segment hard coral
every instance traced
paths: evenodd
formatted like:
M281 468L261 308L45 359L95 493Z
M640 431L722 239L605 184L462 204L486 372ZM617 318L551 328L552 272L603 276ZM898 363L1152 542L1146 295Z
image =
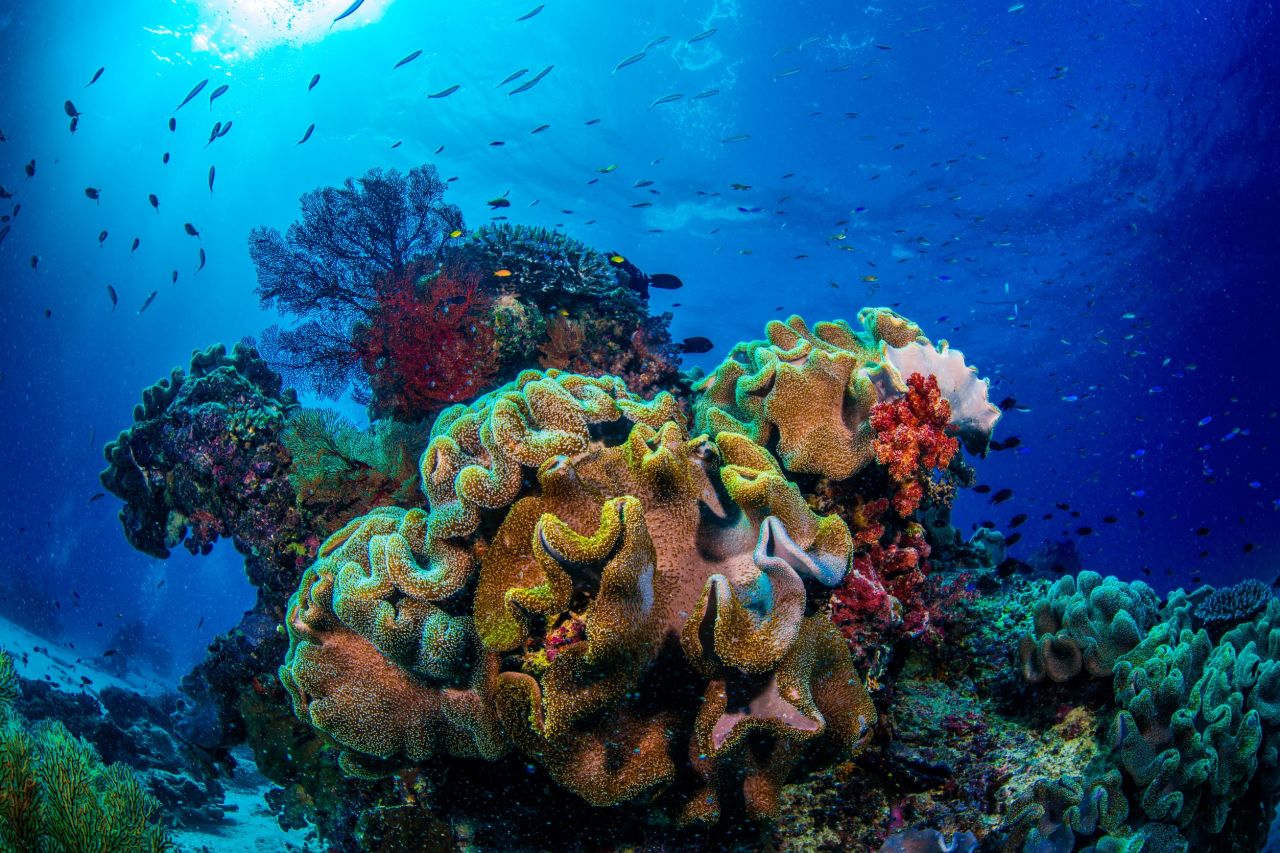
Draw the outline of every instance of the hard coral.
M675 400L665 393L646 404L617 381L550 372L525 372L507 387L441 415L421 467L431 513L379 511L356 521L326 543L290 606L290 651L281 675L300 715L345 747L344 765L355 771L418 762L434 751L494 757L511 741L559 782L593 804L606 805L662 792L684 821L715 822L728 799L759 815L775 811L778 788L804 754L854 752L876 716L839 637L822 616L809 616L807 585L834 586L848 570L853 541L842 520L814 514L769 453L741 434L691 438Z
M1195 618L1209 630L1224 629L1252 619L1264 610L1272 597L1268 585L1256 579L1247 579L1235 585L1214 591L1196 606L1194 610Z
M932 479L932 471L948 467L958 447L957 441L945 433L951 417L951 405L941 397L936 377L913 373L908 379L908 392L900 398L879 402L871 410L870 421L875 433L873 447L877 461L886 466L898 487L893 499L894 510L905 519L913 513L923 497L924 483Z

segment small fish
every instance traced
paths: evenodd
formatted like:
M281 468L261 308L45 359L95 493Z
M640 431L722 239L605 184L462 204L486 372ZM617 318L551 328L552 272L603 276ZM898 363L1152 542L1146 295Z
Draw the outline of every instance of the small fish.
M662 44L669 40L670 36L664 35L655 38L646 45L645 44L644 51Z
M202 627L205 619L205 615L202 615L199 619L198 621L197 628L198 629Z
M313 123L308 126L301 139L295 144L299 145L303 144L309 140L313 133L316 125Z
M153 193L148 195L148 200L152 207L158 212L158 207L159 203L157 195Z
M617 71L623 68L636 63L645 58L647 54L643 50L626 58L619 62L614 68L612 73L616 74Z
M25 173L28 178L34 177L36 170L36 162L34 158L25 165L24 170Z
M176 269L171 271L171 284L176 284L178 279L179 275L178 271Z
M545 131L550 128L550 124L543 124L531 131L531 135L540 133Z
M169 152L164 152L162 159L162 164L168 164L170 160L170 156Z
M1103 522L1109 524L1114 524L1118 522L1118 517L1113 515L1107 515L1102 518Z
M397 69L411 62L420 56L423 51L419 48L403 58L393 66L393 70Z
M64 103L64 111L70 118L78 118L81 114L70 100L66 100Z
M208 140L205 147L209 145L219 137L222 129L222 121L217 121L212 129Z
M1081 536L1091 536L1094 532L1093 528L1087 526L1083 526L1076 529L1076 533Z
M517 79L527 73L529 69L523 68L510 74L494 87L499 88Z
M208 186L211 193L213 192L216 170L214 165L210 165L208 173Z
M733 143L734 142L745 141L751 138L749 134L744 133L727 137L720 140L721 144Z
M199 232L191 222L185 222L184 225L184 229L187 234L194 237L199 237Z
M683 98L683 93L672 93L660 97L654 100L647 108L652 108L658 105L677 101Z
M680 289L683 285L683 281L673 274L658 273L650 276L648 282L650 286L658 289L671 290Z
M486 204L492 209L494 209L510 207L510 202L506 197L506 192L503 196L489 200Z
M1011 518L1009 524L1010 527L1015 528L1024 523L1028 517L1025 513L1021 513Z
M1013 494L1012 489L1006 488L1002 488L993 494L990 500L991 503L996 504L1002 503L1012 498Z
M313 75L308 85L308 92L314 89L320 80L321 75L317 73Z
M513 274L511 270L505 268L501 268L494 272L495 277L506 278L504 277L509 277Z
M583 126L589 126L601 123L601 118L594 118L585 122Z
M135 250L136 251L140 244L140 238L136 237L133 240L130 251L131 256Z
M698 34L687 40L686 44L692 44L709 38L715 35L718 29L713 27Z
M98 238L99 243L101 248L108 236L108 231L104 229L99 233Z
M781 79L798 74L802 70L798 67L794 67L783 70L774 75L772 79L775 81Z
M456 84L435 93L428 95L428 98L437 99L447 97L460 89L460 85Z
M618 164L614 163L604 167L600 167L596 169L596 171L605 174L610 173L614 171L618 168Z
M521 17L517 18L515 22L520 22L528 20L532 18L541 12L545 8L545 4L540 4Z
M553 65L549 65L524 84L508 92L508 96L525 92L532 88L555 67Z
M229 84L224 84L217 87L211 94L209 99L210 109L211 109L214 100L226 93L229 89Z
M86 197L92 200L99 201L100 199L100 191L98 188L90 187L86 187L84 191Z
M692 336L684 339L678 346L682 352L692 354L697 354L709 352L714 346L713 342L708 338L701 336Z
M172 132L176 131L176 118L171 116L168 121L168 129Z
M714 88L712 89L706 90L693 96L692 99L705 99L717 95L721 90Z
M348 8L332 20L330 25L330 29L338 22L350 16L360 8L364 1L365 0L354 0Z
M36 255L32 255L30 258L30 266L33 270L37 269L39 262L40 258Z
M489 145L492 147L501 147L505 146L505 142L500 140L490 141Z
M196 272L198 272L204 268L206 261L206 255L205 250L201 247L198 254L199 258L199 263L197 267Z
M85 89L92 85L101 77L105 70L105 67L100 67L93 75L91 79L85 86Z
M390 145L391 150L393 150L399 148L402 144L402 140L398 140L398 141L394 143L391 147Z
M111 304L111 313L113 313L118 303L118 298L117 293L113 286L108 284L106 288Z
M197 96L205 87L209 80L206 78L196 85L183 100L174 110L175 113Z
M462 237L464 233L461 229L456 229L447 236L452 239L456 239Z
M146 299L137 313L140 315L146 310L153 301L157 295L158 291L153 290L149 296Z

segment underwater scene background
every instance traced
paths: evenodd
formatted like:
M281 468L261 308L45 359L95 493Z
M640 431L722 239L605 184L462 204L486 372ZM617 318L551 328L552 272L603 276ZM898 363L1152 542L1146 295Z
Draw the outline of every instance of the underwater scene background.
M1275 397L1278 12L1267 2L834 3L334 0L0 5L0 388L5 580L0 597L0 850L192 850L1280 850L1267 836L1280 792L1280 448Z

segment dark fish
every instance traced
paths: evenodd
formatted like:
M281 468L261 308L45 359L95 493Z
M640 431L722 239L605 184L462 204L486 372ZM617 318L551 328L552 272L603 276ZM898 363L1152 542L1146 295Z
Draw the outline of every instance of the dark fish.
M974 493L985 494L991 492L992 490L991 486L984 484L979 485L973 488Z
M171 132L176 131L176 118L171 116L168 122L168 127Z
M111 313L114 313L118 300L117 294L113 286L107 285L106 287L107 293L111 302Z
M399 148L402 144L402 140L399 140L393 144L393 145L389 147L393 150Z
M199 232L191 222L185 222L184 225L184 229L189 236L199 237Z
M1251 553L1255 547L1254 543L1246 542L1242 547L1242 553Z
M176 112L188 103L201 92L208 83L208 79L206 78L196 85L176 108L173 112Z
M36 170L36 161L32 158L23 169L28 178L34 177Z
M311 91L318 83L320 79L320 74L316 73L311 79L308 86L308 91Z
M109 649L104 652L102 656L107 657L116 655L119 652L115 649Z
M531 135L540 133L545 131L550 128L550 124L543 124L531 131Z
M51 319L52 309L50 308L46 308L44 311L44 315L46 319Z
M201 628L204 622L205 618L206 617L202 614L198 621L197 628L197 629Z
M441 145L433 152L433 156L435 155L439 155L444 150L445 146Z
M696 354L709 352L714 346L713 342L708 338L701 336L693 336L684 339L679 345L681 351L685 353Z
M76 118L82 114L77 110L72 101L66 100L64 103L64 111L70 118Z
M30 266L33 270L37 269L39 261L39 256L33 254L30 258Z
M523 68L510 74L494 87L499 88L517 79L527 73L529 69Z
M92 85L101 77L105 70L105 67L100 67L93 75L91 79L84 87L86 88Z
M1001 411L1007 411L1018 405L1017 400L1013 397L1006 397L999 402L998 406Z
M209 191L212 193L214 185L216 170L214 165L210 165L208 173L208 183Z
M1202 537L1209 535L1210 531L1209 527L1199 527L1195 532L1196 535Z
M99 492L90 496L91 497L87 500L91 503L100 500L105 497L105 492Z
M448 96L460 89L460 84L455 84L435 93L428 95L428 98L435 99L443 98Z
M169 152L164 152L162 159L162 164L169 164L170 156Z
M544 8L546 4L539 4L539 5L524 15L516 19L516 22L520 22L528 20L540 13Z
M647 54L642 51L625 58L616 65L612 73L614 73L623 68L641 61Z
M1064 502L1060 502L1055 504L1056 508L1063 511L1069 511L1071 508L1069 504Z
M140 238L135 237L132 243L130 253L131 255L139 247L140 243Z
M330 27L331 28L339 21L340 21L351 15L360 8L364 1L365 0L354 0L346 10L332 20Z
M314 132L315 124L312 122L306 130L302 137L296 144L300 145L307 142Z
M1009 525L1011 528L1015 528L1021 525L1027 520L1028 516L1022 512L1010 519Z
M214 100L227 92L229 88L229 84L224 84L217 87L211 94L209 99L210 109Z
M549 65L528 81L520 86L508 92L508 96L525 92L532 88L555 67L553 65Z
M1012 489L1007 488L1003 488L994 493L990 499L990 503L997 504L1002 503L1012 498L1013 494Z
M492 209L494 209L510 207L510 201L504 196L489 200L486 204Z
M9 199L13 197L11 192L7 191L3 186L0 186L0 199Z
M1104 523L1112 524L1117 523L1118 519L1115 515L1109 515L1102 518Z
M72 117L69 123L69 129L72 134L74 134L78 128L79 117Z
M98 238L99 243L101 248L108 236L108 231L104 229L99 233Z
M1088 536L1094 533L1093 528L1085 526L1076 529L1076 533L1081 536Z
M419 49L414 51L400 60L393 66L393 70L397 69L411 62L422 54L423 50Z
M1006 546L1011 546L1015 544L1021 540L1023 534L1016 532L1005 538L1005 542Z
M171 284L176 284L177 279L178 281L179 274L177 270L173 270L171 273Z
M589 126L601 123L601 118L594 118L589 120L584 123L585 126Z
M222 129L222 121L216 122L211 131L206 147L218 138Z
M149 296L145 300L138 312L139 315L143 313L147 308L152 303L158 292L153 290Z
M682 280L672 274L659 273L649 276L649 285L655 288L667 290L675 290L681 288L683 284Z
M229 133L233 123L232 121L228 121L222 128L218 135L219 139Z
M161 579L157 584L155 588L158 589L162 588L165 584L166 583L165 579Z
M148 200L152 207L158 212L158 206L159 202L156 194L153 193L148 195Z
M717 28L713 27L698 34L688 40L687 43L692 44L709 38L716 34Z
M205 265L206 261L206 254L204 249L200 247L199 252L199 264L196 271L197 272L201 271Z
M501 147L505 146L506 142L498 140L500 141L493 141L488 144L492 147Z
M100 192L98 188L88 187L84 191L85 195L90 199L97 201L100 199Z

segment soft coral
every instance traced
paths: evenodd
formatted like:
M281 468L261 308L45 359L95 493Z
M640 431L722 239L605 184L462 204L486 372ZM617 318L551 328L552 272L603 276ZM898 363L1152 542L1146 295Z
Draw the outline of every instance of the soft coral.
M894 510L905 519L914 512L923 497L925 484L931 479L931 472L949 465L958 447L958 441L946 433L951 417L951 404L941 395L936 377L914 373L907 379L908 391L904 396L878 403L872 409L870 421L876 433L873 446L877 461L886 466L897 487L893 500Z

